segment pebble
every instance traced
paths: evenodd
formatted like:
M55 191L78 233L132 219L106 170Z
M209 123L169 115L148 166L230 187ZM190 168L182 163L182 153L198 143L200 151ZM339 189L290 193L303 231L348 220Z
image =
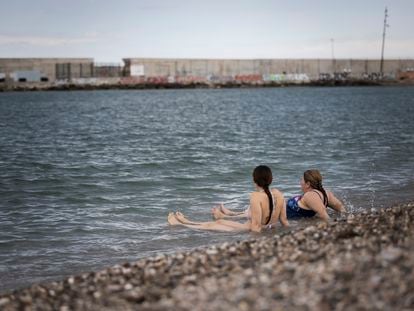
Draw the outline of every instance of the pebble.
M11 310L151 310L257 310L365 310L368 306L380 310L414 309L414 274L408 271L414 271L414 204L410 203L379 210L371 209L365 213L349 215L329 224L320 223L295 230L238 242L222 244L171 255L160 254L155 257L115 266L104 270L70 277L63 281L33 286L7 294L0 295L0 310Z
M10 299L6 297L2 298L0 300L0 307L3 306L7 305L10 301Z
M129 283L127 283L126 285L125 283L124 290L126 290L127 291L133 289L133 285Z
M380 256L383 260L391 262L395 261L401 257L403 253L401 249L391 246L389 246L380 253Z

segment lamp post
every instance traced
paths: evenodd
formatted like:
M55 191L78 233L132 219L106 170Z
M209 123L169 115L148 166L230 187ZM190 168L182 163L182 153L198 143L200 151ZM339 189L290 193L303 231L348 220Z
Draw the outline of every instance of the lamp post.
M331 50L332 62L332 66L333 76L335 80L336 63L335 61L334 48L334 39L332 38L330 39L331 43Z
M387 7L385 8L384 17L383 33L382 40L381 58L380 65L380 75L382 78L383 74L384 54L385 39L386 33L386 28L390 26L387 23L388 11Z

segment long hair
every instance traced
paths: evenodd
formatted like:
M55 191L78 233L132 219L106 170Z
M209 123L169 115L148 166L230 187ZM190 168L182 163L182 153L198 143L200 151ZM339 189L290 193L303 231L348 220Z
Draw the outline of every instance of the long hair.
M270 211L269 216L266 222L267 225L270 221L273 210L273 201L272 196L269 189L269 186L272 182L273 178L271 170L268 166L262 165L258 165L254 170L252 176L253 174L253 179L256 184L262 188L263 188L268 197L269 201L269 205Z
M310 186L314 189L319 190L323 195L323 202L326 207L328 203L328 197L326 192L322 185L322 176L318 170L314 169L310 170L305 171L303 177L305 182L309 182Z

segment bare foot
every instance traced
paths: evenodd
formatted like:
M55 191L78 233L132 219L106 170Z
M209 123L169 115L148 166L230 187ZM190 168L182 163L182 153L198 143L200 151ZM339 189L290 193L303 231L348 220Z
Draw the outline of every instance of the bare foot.
M220 206L216 206L218 207L213 207L211 211L214 219L221 219L225 217L226 216L221 210Z
M174 213L170 212L168 216L167 220L170 225L178 225L182 224L176 217Z

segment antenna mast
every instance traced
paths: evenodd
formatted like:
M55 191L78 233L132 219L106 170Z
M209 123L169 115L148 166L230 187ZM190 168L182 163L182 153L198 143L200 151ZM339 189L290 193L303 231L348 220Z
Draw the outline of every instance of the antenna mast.
M383 76L383 72L384 56L384 49L386 32L386 28L390 26L387 24L388 10L386 6L384 14L384 24L383 29L382 46L381 54L380 69L380 73L381 77Z

